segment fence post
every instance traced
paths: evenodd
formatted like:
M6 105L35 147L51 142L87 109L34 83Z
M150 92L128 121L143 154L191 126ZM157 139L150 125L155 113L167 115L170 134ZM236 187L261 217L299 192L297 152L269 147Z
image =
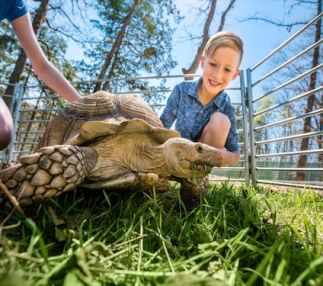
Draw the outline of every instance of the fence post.
M247 75L247 106L249 111L248 116L249 114L249 131L250 149L249 162L250 166L249 168L249 172L251 175L252 184L254 187L257 183L256 172L256 162L255 157L256 153L255 136L254 128L253 115L254 113L253 108L252 81L251 70L249 67L246 71Z
M21 109L22 102L23 96L23 87L21 83L16 83L14 89L10 110L12 114L13 118L13 136L10 144L6 152L5 157L5 161L8 162L15 160L14 155L16 138L16 134L18 127L19 117Z
M240 72L240 90L241 94L242 110L242 123L243 129L244 155L245 176L245 182L248 187L250 183L249 162L249 150L248 133L249 135L248 129L247 118L248 114L246 106L247 101L246 94L244 72L242 69Z
M118 90L118 78L116 78L111 82L115 81L114 86L114 93L117 94Z

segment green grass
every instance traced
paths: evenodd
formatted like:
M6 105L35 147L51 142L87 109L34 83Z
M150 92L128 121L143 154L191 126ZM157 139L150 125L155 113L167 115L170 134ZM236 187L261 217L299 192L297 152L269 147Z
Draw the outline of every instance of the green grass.
M239 187L226 183L213 186L210 190L210 194L194 209L186 209L179 196L175 186L169 192L172 196L115 193L75 191L29 209L27 220L8 208L1 209L0 244L0 285L61 285L68 286L89 285L93 286L100 285L189 285L323 285L323 197L312 191L306 190L302 192L294 190L279 192L268 190Z

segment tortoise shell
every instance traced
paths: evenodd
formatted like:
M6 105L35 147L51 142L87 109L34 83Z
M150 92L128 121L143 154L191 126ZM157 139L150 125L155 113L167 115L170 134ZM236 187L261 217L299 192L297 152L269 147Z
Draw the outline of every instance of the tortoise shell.
M143 123L132 123L133 132L140 130L142 132L148 132L150 128L142 127L147 124L158 129L159 135L162 142L171 137L177 137L180 135L176 131L163 128L163 125L156 114L145 101L135 94L114 94L104 91L99 91L74 102L65 108L59 111L56 117L50 122L45 131L36 148L36 151L45 146L65 144L84 144L87 140L91 140L98 137L119 132L126 132L124 128L127 124L121 124L135 118L142 119ZM86 136L81 137L79 136L81 129ZM137 125L139 129L134 128Z

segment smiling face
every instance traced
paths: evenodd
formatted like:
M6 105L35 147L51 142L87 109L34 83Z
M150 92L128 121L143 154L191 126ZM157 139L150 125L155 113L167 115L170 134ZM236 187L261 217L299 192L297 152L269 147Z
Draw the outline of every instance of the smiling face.
M211 56L207 56L203 55L201 59L201 65L203 69L203 82L200 88L200 96L211 100L215 96L225 89L230 82L230 81L235 79L239 74L238 68L240 63L240 52L230 47L218 47Z

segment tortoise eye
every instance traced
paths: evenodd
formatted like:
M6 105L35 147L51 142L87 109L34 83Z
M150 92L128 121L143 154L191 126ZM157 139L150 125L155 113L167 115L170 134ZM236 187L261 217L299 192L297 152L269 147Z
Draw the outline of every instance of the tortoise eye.
M196 147L196 151L199 153L202 153L203 151L203 147L201 145L197 145Z

